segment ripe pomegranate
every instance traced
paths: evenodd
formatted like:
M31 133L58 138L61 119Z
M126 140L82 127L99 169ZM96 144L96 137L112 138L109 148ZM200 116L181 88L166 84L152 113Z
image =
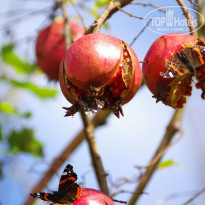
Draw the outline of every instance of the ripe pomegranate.
M141 83L141 71L138 59L135 53L129 45L119 39L109 35L101 33L95 33L84 36L76 41L68 50L64 58L61 63L60 70L60 83L63 94L69 102L73 104L70 108L64 108L68 111L65 116L69 116L74 114L81 109L87 112L95 112L101 109L106 110L110 110L118 117L123 113L121 106L131 100L139 88Z
M80 197L81 198L79 198L72 204L75 205L114 205L116 204L112 201L113 200L101 192L93 189L88 188L84 188L82 189L82 193Z
M42 70L49 78L54 80L57 81L59 80L59 69L60 63L62 59L66 52L65 47L64 22L62 18L59 17L55 19L53 23L39 32L36 43L36 51L37 63L38 65ZM70 22L71 33L72 35L72 40L74 41L83 36L84 34L84 28L76 23Z
M157 102L161 101L165 104L170 106L174 108L182 108L184 103L186 102L186 96L191 96L192 86L192 78L194 75L198 79L199 83L197 84L198 88L202 88L203 94L205 90L204 79L205 81L205 70L204 66L205 56L205 43L201 40L196 37L190 35L184 34L170 34L168 35L164 35L158 38L151 46L145 57L142 72L143 70L144 80L146 84L157 100Z

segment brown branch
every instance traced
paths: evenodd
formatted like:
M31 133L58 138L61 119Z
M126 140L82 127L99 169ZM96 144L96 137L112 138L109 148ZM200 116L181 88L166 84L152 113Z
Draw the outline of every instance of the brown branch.
M199 7L199 4L196 3L191 0L188 0L190 3L198 7Z
M166 151L178 143L178 141L182 138L183 134L183 132L180 128L180 130L178 130L179 134L179 137L173 142L168 144L167 146L162 148L158 154L152 159L151 163L145 166L138 166L136 167L140 169L144 168L148 168L152 166L163 156Z
M87 28L84 20L75 2L72 1L71 3L72 5L76 11L82 23L85 30L87 30Z
M158 148L149 165L145 172L142 176L140 182L136 188L134 193L135 193L131 198L128 204L129 205L133 205L137 202L144 190L153 175L157 168L164 154L164 150L162 153L162 150L166 149L169 145L176 133L180 131L182 116L183 118L183 113L184 109L177 109L174 114L168 126L167 125L167 130ZM190 22L189 26L190 34L193 35L197 36L197 34L194 26L193 23L192 17L183 1L184 0L176 0L181 7L182 10L188 22Z
M59 155L59 156L54 159L53 162L50 167L36 185L31 191L31 193L42 191L47 184L56 172L62 165L68 159L72 153L81 143L84 139L85 137L84 130L81 130L72 141L68 143L68 144L65 148ZM95 128L102 125L106 124L106 120L110 114L110 112L100 111L95 115L95 116L92 121ZM28 198L24 205L32 205L35 199L31 197L28 197Z
M150 23L152 19L150 19L146 25L146 26L143 27L143 28L132 41L130 44L131 47L134 43L144 31L146 28Z
M104 170L103 164L98 150L97 144L94 137L94 130L95 128L92 122L88 117L82 109L81 111L81 116L83 121L84 127L85 136L89 146L90 152L91 155L94 168L98 183L100 187L101 191L108 195L109 195L109 190L108 188L106 176L107 176Z
M177 109L174 114L169 124L168 124L166 132L159 146L150 163L153 166L148 167L145 172L141 177L140 183L139 183L134 192L134 194L131 198L128 204L129 205L133 205L137 202L151 178L156 170L160 161L162 160L163 154L154 164L151 162L154 160L155 160L157 155L166 147L167 147L172 140L176 133L180 131L181 127L181 122L183 115L183 113L184 109Z
M33 11L31 12L21 16L13 19L9 21L5 22L4 23L0 25L0 29L2 27L9 27L7 26L14 23L15 24L16 24L20 21L23 20L28 19L28 16L31 16L43 13L45 14L46 12L50 12L52 8L54 8L53 6L49 6L41 9L37 9L39 10Z
M188 205L192 202L199 196L205 192L205 188L203 188L203 189L194 195L194 196L184 203L182 204L184 205Z
M135 5L148 6L158 9L159 11L166 12L165 10L160 7L155 5L151 3L142 3L134 2L129 3Z
M67 8L67 4L66 0L63 0L61 5L64 21L64 28L65 38L66 46L66 50L69 48L72 43L71 37L71 33L70 28L68 15Z
M205 27L205 22L203 22L203 20L201 16L202 15L204 18L205 14L205 4L204 0L196 0L196 2L199 6L197 9L197 10L199 13L197 13L197 25L198 23L197 27L200 28L198 27L202 25L202 26L197 32L199 37L205 38L205 31L204 33ZM199 15L200 12L201 15Z
M102 24L116 12L118 11L118 7L122 8L123 7L129 4L132 0L123 0L115 2L113 1L115 0L112 0L108 5L101 15L99 16L86 32L86 34L94 33L96 32L100 32L100 31Z
M188 9L187 8L187 7L183 0L176 0L181 8L185 17L186 17L188 23L189 31L190 29L190 34L195 35L193 36L197 36L197 34L193 21L192 17Z
M131 17L136 18L141 20L145 19L144 18L136 16L125 11L121 8L120 7L116 7L119 8L117 9Z

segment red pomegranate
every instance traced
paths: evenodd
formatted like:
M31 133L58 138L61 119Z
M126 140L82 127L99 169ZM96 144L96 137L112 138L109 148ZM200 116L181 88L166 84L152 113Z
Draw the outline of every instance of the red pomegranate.
M115 205L115 204L112 200L112 199L108 197L108 196L97 190L92 189L88 188L84 188L82 189L82 193L80 197L81 198L79 198L72 204L75 205Z
M60 63L62 59L66 52L65 49L65 43L64 26L64 22L62 18L59 17L55 19L53 23L39 32L36 43L36 51L37 63L38 65L47 76L51 79L58 81L59 79L59 69ZM84 34L84 28L81 26L73 22L70 22L71 33L72 35L72 40L74 41L83 36Z
M165 104L170 106L174 108L182 108L184 103L186 102L186 96L191 96L192 86L192 79L194 75L199 80L198 87L202 88L204 94L205 85L201 83L205 76L205 69L201 69L204 67L205 56L205 52L204 48L205 43L196 37L190 35L184 34L170 34L168 35L164 35L160 37L153 43L148 51L144 60L145 62L142 69L145 83L156 98L157 102L161 101Z
M87 112L95 112L100 109L107 110L111 110L118 118L120 113L123 115L121 107L124 104L130 101L136 93L140 86L141 82L141 71L138 59L135 53L130 46L123 41L119 39L109 35L101 33L95 33L84 36L76 41L68 50L64 58L61 63L60 70L60 83L63 94L69 102L73 104L73 106L67 109L66 116L69 116L82 109Z

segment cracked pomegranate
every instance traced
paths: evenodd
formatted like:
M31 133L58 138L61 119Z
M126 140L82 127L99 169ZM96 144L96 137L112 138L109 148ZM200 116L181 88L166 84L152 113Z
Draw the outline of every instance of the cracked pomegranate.
M59 69L60 63L62 59L66 52L65 47L64 23L63 19L59 17L55 19L53 23L39 32L36 43L36 51L37 63L38 65L41 69L50 79L58 81L59 79ZM84 35L84 28L76 23L70 22L70 25L72 38L73 42Z
M135 53L130 46L123 41L119 39L109 35L101 33L95 33L84 36L76 41L68 50L64 58L61 63L60 70L60 83L63 94L69 102L73 104L70 108L64 108L67 110L66 117L74 114L78 111L82 109L86 112L95 112L101 109L106 110L111 110L118 118L123 112L121 106L131 100L139 88L141 83L141 71L138 59Z
M160 37L153 43L148 51L144 60L145 62L142 69L145 82L148 87L153 94L157 101L161 101L165 104L170 106L174 108L182 108L184 103L186 103L186 96L191 96L193 76L195 76L198 81L196 87L202 89L202 97L205 98L205 67L204 63L205 59L205 43L203 40L193 36L184 34L179 35L177 34L170 34L168 35L164 35Z

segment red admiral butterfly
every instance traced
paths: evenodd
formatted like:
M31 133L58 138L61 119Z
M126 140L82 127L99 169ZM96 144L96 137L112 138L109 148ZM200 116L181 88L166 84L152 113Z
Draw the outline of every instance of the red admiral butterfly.
M182 45L183 47L183 49L179 50L177 53L173 54L172 60L171 62L167 60L166 63L167 72L165 73L161 73L159 74L165 78L171 78L183 75L184 74L190 72L194 74L197 68L205 64L205 42L201 41L203 40L198 39L195 45Z
M82 187L76 183L74 183L77 179L77 175L73 170L73 166L69 164L65 167L60 179L58 191L52 191L52 193L46 193L42 192L38 193L34 193L30 194L33 198L38 198L44 201L53 202L51 203L58 204L65 204L70 205L74 202L75 202L77 198L79 198L82 192Z

